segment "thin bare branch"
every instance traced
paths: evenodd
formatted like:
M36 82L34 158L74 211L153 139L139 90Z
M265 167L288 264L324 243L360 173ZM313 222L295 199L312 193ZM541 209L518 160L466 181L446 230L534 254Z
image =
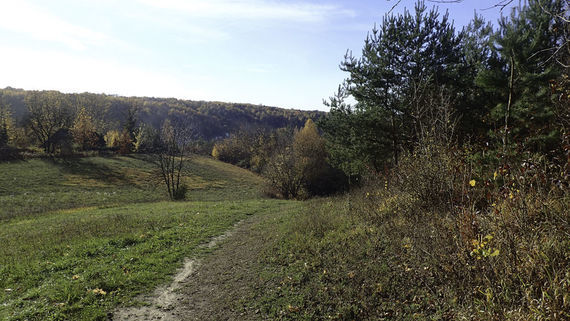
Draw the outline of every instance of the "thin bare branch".
M392 7L388 12L387 14L389 15L401 2L403 0L398 0Z

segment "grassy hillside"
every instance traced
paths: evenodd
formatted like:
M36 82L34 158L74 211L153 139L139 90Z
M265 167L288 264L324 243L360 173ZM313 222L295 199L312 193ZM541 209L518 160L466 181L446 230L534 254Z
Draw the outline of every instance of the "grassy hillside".
M113 157L109 158L86 158L69 161L33 160L22 162L0 164L1 229L0 234L0 301L0 320L38 319L105 319L107 311L118 304L128 302L139 293L148 292L167 279L181 263L184 257L201 255L205 250L196 247L212 237L220 234L248 215L261 214L292 203L259 198L260 178L242 169L206 158L194 158L188 161L185 180L190 186L187 202L168 202L162 185L153 177L153 165L141 158Z
M23 162L0 163L0 220L26 216L33 216L55 210L83 207L112 206L143 202L150 202L167 200L168 196L154 164L146 160L144 156L101 158L100 157L69 159L33 159ZM184 182L188 184L190 190L188 200L209 200L222 199L224 195L238 193L239 198L253 198L257 196L258 187L261 183L261 179L244 170L204 157L197 156L186 163Z

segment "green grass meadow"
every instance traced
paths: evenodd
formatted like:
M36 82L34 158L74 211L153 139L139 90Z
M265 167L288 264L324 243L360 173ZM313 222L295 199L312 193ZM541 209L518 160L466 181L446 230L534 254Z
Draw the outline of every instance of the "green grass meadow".
M66 319L105 320L108 312L118 305L137 304L133 300L138 294L151 292L156 286L168 282L169 278L188 256L198 257L208 251L197 246L231 228L234 224L250 215L262 215L292 203L261 198L259 192L261 179L248 171L203 157L192 158L187 163L184 180L189 185L188 202L168 202L165 190L155 175L153 165L143 158L123 157L94 157L69 160L35 160L0 164L0 303L0 320L62 320Z
M0 164L0 220L30 216L34 216L56 210L86 207L114 206L134 203L163 201L169 199L155 165L143 156L137 157L98 157L63 159L38 159ZM261 179L244 170L203 157L197 156L188 161L185 170L184 182L189 186L188 200L219 200L229 196L242 199L258 197Z
M210 251L199 246L248 217L258 214L263 246L255 263L258 276L248 284L244 296L228 303L247 311L257 311L251 318L280 320L567 320L570 300L568 197L565 191L538 188L530 189L510 182L493 189L482 183L476 186L465 181L464 189L471 200L484 191L494 192L484 212L471 215L475 207L451 210L431 206L432 189L426 166L410 166L408 179L391 184L367 185L343 195L300 202L269 199L262 197L263 180L249 171L205 157L187 159L184 181L189 187L186 202L168 202L166 192L151 163L142 156L132 157L93 157L68 160L34 160L0 164L0 320L107 320L109 312L119 306L138 305L137 295L152 292L157 286L166 284L186 257L202 257ZM496 177L487 178L490 187Z

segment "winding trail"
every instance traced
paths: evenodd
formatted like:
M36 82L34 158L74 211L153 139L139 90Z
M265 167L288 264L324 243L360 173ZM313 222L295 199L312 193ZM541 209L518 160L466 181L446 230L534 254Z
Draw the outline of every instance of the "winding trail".
M244 307L238 309L240 300L247 300L247 296L258 275L257 257L265 241L262 233L253 227L262 221L264 215L254 215L238 223L224 234L214 238L200 246L208 248L215 248L212 253L200 260L191 258L186 259L182 268L178 270L170 285L157 288L153 293L138 298L138 300L147 303L148 306L119 308L110 315L110 320L118 321L135 320L149 321L158 320L177 321L182 320L244 320L263 319L259 314Z

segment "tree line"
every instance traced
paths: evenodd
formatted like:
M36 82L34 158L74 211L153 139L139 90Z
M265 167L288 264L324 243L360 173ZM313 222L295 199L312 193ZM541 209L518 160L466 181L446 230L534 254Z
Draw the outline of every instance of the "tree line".
M312 117L317 119L324 113L299 111L252 105L209 102L198 102L169 99L107 96L87 93L79 94L65 94L55 91L26 91L7 88L0 91L0 160L10 160L34 155L39 156L62 157L97 152L127 154L134 153L143 154L156 164L158 176L162 179L170 198L174 200L184 199L187 189L181 178L184 165L194 153L210 154L211 148L215 141L223 140L224 144L217 144L222 159L260 172L269 158L269 154L273 149L263 137L270 135L290 139L292 132L284 128L296 128ZM263 134L256 145L267 154L257 152L257 159L244 163L247 156L235 149L222 148L227 140L239 137L239 143L248 144L247 139L253 137L253 133ZM285 197L295 197L300 193L296 193Z
M55 91L29 91L7 87L0 90L0 143L6 156L8 146L13 150L40 147L46 154L67 153L72 149L78 151L87 150L110 149L123 153L144 151L150 131L160 129L165 120L183 119L193 124L197 139L205 145L209 142L225 137L241 129L250 129L261 128L272 129L290 126L302 126L308 118L318 119L323 113L315 111L291 110L257 105L140 97L121 97L109 95L85 93L79 94L65 94Z

